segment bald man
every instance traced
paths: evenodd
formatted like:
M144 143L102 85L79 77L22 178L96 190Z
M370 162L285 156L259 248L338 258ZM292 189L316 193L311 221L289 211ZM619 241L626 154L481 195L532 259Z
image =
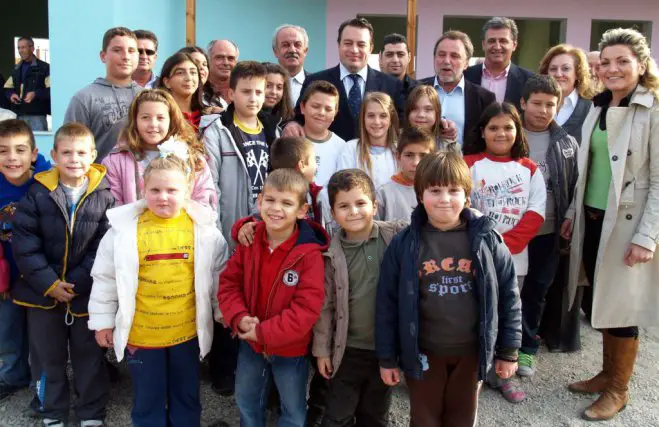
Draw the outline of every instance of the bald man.
M206 100L210 105L225 108L231 101L228 95L231 72L238 60L239 54L239 50L236 44L230 40L214 40L209 43L207 50L209 59L209 77L205 87Z

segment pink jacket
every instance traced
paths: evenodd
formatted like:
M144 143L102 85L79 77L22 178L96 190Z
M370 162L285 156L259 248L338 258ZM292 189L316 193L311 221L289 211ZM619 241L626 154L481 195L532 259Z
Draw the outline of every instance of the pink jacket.
M144 188L143 176L144 170L131 151L122 149L116 150L109 154L101 163L107 167L107 172L106 177L110 185L112 194L115 198L117 206L132 203L140 199ZM217 193L212 178L208 164L205 164L203 171L197 172L191 196L191 199L204 205L209 206L216 210L218 203Z

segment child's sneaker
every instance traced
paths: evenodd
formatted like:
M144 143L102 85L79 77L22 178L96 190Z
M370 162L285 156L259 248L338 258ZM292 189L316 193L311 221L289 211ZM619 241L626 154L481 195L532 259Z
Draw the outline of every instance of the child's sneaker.
M43 425L47 427L65 427L65 425L63 421L55 419L44 418L43 421Z
M517 375L524 377L532 377L535 373L535 356L531 354L527 354L520 351L518 357L518 366Z
M81 423L81 427L100 427L104 426L104 422L101 420L82 420Z
M526 395L524 391L510 379L504 380L499 389L506 400L511 403L521 403L526 399Z

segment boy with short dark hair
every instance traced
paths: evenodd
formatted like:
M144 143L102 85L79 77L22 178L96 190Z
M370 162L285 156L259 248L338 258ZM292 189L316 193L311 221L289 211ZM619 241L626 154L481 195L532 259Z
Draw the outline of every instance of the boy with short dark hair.
M230 79L230 93L232 102L221 115L204 116L199 128L204 130L202 137L210 156L210 169L218 191L219 201L219 224L231 251L235 245L231 238L231 229L237 220L256 212L256 200L262 189L270 167L270 147L276 136L276 125L268 114L261 111L265 96L265 84L267 73L265 66L256 61L241 61L233 68Z
M108 374L102 349L96 344L93 333L87 326L88 316L87 307L92 285L91 270L99 243L109 226L106 211L115 204L105 177L105 167L92 163L96 155L93 134L83 124L71 123L63 126L56 132L54 146L51 155L56 165L52 170L36 174L35 181L17 207L14 220L12 248L21 275L12 291L14 302L27 307L30 348L36 355L40 366L32 366L32 375L37 381L37 388L40 401L39 414L44 417L44 424L53 427L63 427L68 417L70 393L66 370L69 354L72 361L77 398L74 409L83 427L103 425L109 390Z
M310 84L301 96L300 101L301 112L304 117L304 123L303 127L306 138L313 143L317 168L314 180L320 186L326 186L332 174L338 170L338 162L341 150L345 145L345 141L329 129L338 111L339 101L339 91L331 82L320 80Z
M101 59L105 65L106 73L105 77L96 79L93 83L80 90L72 97L64 117L64 123L77 122L84 124L92 131L96 142L97 152L96 162L100 164L105 157L115 146L134 97L141 89L132 79L132 75L138 65L139 59L136 35L129 29L124 27L115 27L106 31L103 37Z
M568 243L560 239L560 228L573 197L578 175L578 165L577 161L578 145L575 139L556 123L555 119L563 91L553 77L546 75L536 75L528 80L524 89L521 104L524 128L528 141L530 157L538 166L543 175L547 191L547 200L544 222L537 235L528 244L529 268L521 292L523 324L522 345L519 357L519 365L518 376L533 376L536 368L535 356L541 341L537 334L543 312L546 295L558 271L561 247L567 247Z
M425 130L415 127L408 127L403 129L396 147L399 172L391 177L390 181L380 187L377 191L378 210L377 214L379 219L384 221L399 220L409 221L412 213L418 203L414 188L414 177L417 166L424 156L436 150L435 138Z
M13 284L18 280L19 274L11 247L12 239L12 225L17 204L34 181L34 174L50 169L51 165L37 150L32 129L25 121L12 119L0 123L0 247L4 253L2 270L5 275L0 291L3 296L0 300L0 342L3 349L0 353L0 400L10 396L13 392L28 385L30 381L30 373L28 361L28 341L26 311L24 307L14 304L8 296ZM31 361L36 364L36 360Z
M386 248L396 234L406 226L406 222L391 223L374 220L376 205L374 184L367 174L359 169L348 169L334 173L327 186L328 196L335 220L341 228L334 234L325 258L325 303L319 320L314 328L313 355L317 358L318 374L329 381L322 426L348 425L386 426L391 398L391 389L381 382L375 348L375 310L376 292L381 262ZM309 401L314 402L316 391L312 385Z
M262 193L258 197L258 209L263 222L258 223L253 244L249 246L238 245L220 277L218 299L224 320L241 339L236 377L236 400L241 416L241 425L248 427L265 426L265 394L269 386L270 372L280 395L281 407L280 424L301 427L306 423L306 390L308 374L307 350L312 337L312 329L320 314L324 299L323 282L324 271L321 252L328 248L328 236L318 224L304 219L308 206L306 202L308 183L299 172L289 169L279 169L272 172L266 179ZM238 222L235 227L240 228L243 222Z
M493 362L500 377L508 378L514 374L517 367L517 350L521 343L521 306L512 257L502 238L495 230L493 221L468 207L472 184L469 168L459 153L433 153L426 156L417 167L414 185L419 204L413 212L411 225L395 237L384 255L377 292L375 315L375 343L382 379L387 385L394 386L400 382L400 368L404 371L410 394L411 424L419 427L445 425L474 425L480 384Z

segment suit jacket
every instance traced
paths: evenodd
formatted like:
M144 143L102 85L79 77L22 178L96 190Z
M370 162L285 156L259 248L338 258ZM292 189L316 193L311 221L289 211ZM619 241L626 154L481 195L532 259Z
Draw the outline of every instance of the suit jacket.
M487 106L496 101L494 93L480 86L470 82L465 78L464 92L465 110L465 119L463 131L463 142L468 139L469 132L476 126L483 112ZM421 84L434 86L435 76L432 76L419 81Z
M403 82L403 87L405 98L406 99L409 95L412 90L418 85L420 84L420 81L414 79L407 74L405 74L405 76L402 82ZM401 119L400 116L399 119Z
M310 75L306 78L301 91L301 95L305 92L307 87L313 82L319 80L325 80L335 85L339 92L339 106L337 115L329 130L333 132L346 141L353 139L358 135L358 124L352 116L348 102L348 96L345 90L343 83L340 79L340 69L338 64L337 66ZM364 93L374 92L378 91L387 93L393 99L399 114L402 114L404 99L403 85L401 81L391 76L368 67L368 73ZM304 124L304 116L301 114L300 105L301 96L295 108L296 120L299 124Z
M585 99L580 96L573 112L566 122L562 126L567 133L575 138L578 144L581 145L582 131L582 127L585 120L592 105L592 101Z
M504 100L515 105L518 110L521 111L520 102L525 84L528 79L534 75L532 71L525 69L514 64L511 64L507 79L506 92L504 98ZM465 79L475 84L480 86L482 82L482 78L483 64L482 63L467 68L464 73Z

